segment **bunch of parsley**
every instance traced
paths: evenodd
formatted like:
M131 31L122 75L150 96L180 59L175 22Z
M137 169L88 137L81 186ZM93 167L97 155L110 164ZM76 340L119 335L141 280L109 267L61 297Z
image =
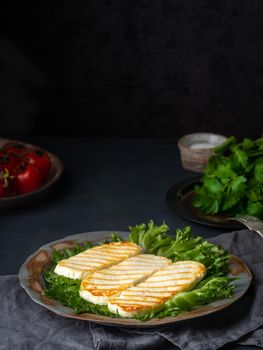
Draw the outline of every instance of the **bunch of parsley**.
M251 215L263 219L263 137L253 141L250 139L246 138L239 144L235 137L231 136L221 145L214 149L215 155L210 158L205 169L200 185L195 186L195 196L193 200L194 207L199 208L207 214L212 214L223 213L233 216L245 214Z

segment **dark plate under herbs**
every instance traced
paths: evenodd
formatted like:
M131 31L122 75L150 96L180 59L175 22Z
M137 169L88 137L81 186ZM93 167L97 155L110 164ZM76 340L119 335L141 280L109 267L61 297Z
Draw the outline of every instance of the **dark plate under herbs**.
M205 214L201 209L193 207L193 200L195 196L194 189L196 185L201 185L201 176L181 181L172 186L168 191L166 197L167 202L175 214L183 217L193 222L206 225L208 226L225 228L230 229L239 229L243 227L242 225L236 222L226 221L228 217L227 215L217 215Z

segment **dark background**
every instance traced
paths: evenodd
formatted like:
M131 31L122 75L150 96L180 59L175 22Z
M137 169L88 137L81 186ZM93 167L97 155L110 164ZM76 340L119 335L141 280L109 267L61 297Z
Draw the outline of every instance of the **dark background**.
M263 132L263 2L242 0L236 1L184 1L168 0L66 1L58 2L40 0L36 2L5 2L1 9L0 64L0 95L1 137L49 136L126 137L169 137L176 138L188 132L209 131L230 135L257 137Z

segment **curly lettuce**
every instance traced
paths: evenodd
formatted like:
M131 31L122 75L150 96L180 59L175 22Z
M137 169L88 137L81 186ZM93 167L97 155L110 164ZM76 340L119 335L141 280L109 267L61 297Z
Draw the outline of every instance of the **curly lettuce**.
M130 230L129 240L139 245L143 248L145 253L154 254L166 257L174 261L191 260L202 263L206 266L207 272L207 276L222 276L227 272L228 268L229 253L224 249L205 240L202 237L193 235L191 227L187 226L182 229L176 229L176 236L168 236L167 233L169 228L165 223L157 227L152 220L148 222L148 226L144 224L137 225L129 228Z

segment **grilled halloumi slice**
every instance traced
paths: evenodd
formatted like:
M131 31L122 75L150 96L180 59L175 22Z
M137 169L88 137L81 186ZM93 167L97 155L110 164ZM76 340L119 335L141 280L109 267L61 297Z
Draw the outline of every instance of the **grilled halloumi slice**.
M116 264L132 256L136 255L140 253L142 249L141 247L134 243L128 242L113 242L105 244L99 245L85 251L69 258L59 261L54 271L58 274L67 277L74 279L82 279L94 272L102 269Z
M141 282L154 273L164 267L173 264L171 260L164 257L148 254L139 254L141 255L134 256L111 267L95 272L84 279L81 284L80 292L80 296L93 303L103 305L107 305L110 296L119 294L124 290Z
M159 270L143 282L122 292L119 296L114 296L109 298L108 307L111 312L116 313L123 317L133 317L136 315L142 315L147 312L152 310L161 309L165 302L176 294L185 291L192 289L196 283L197 283L204 277L206 270L205 266L203 264L193 261L180 261Z

